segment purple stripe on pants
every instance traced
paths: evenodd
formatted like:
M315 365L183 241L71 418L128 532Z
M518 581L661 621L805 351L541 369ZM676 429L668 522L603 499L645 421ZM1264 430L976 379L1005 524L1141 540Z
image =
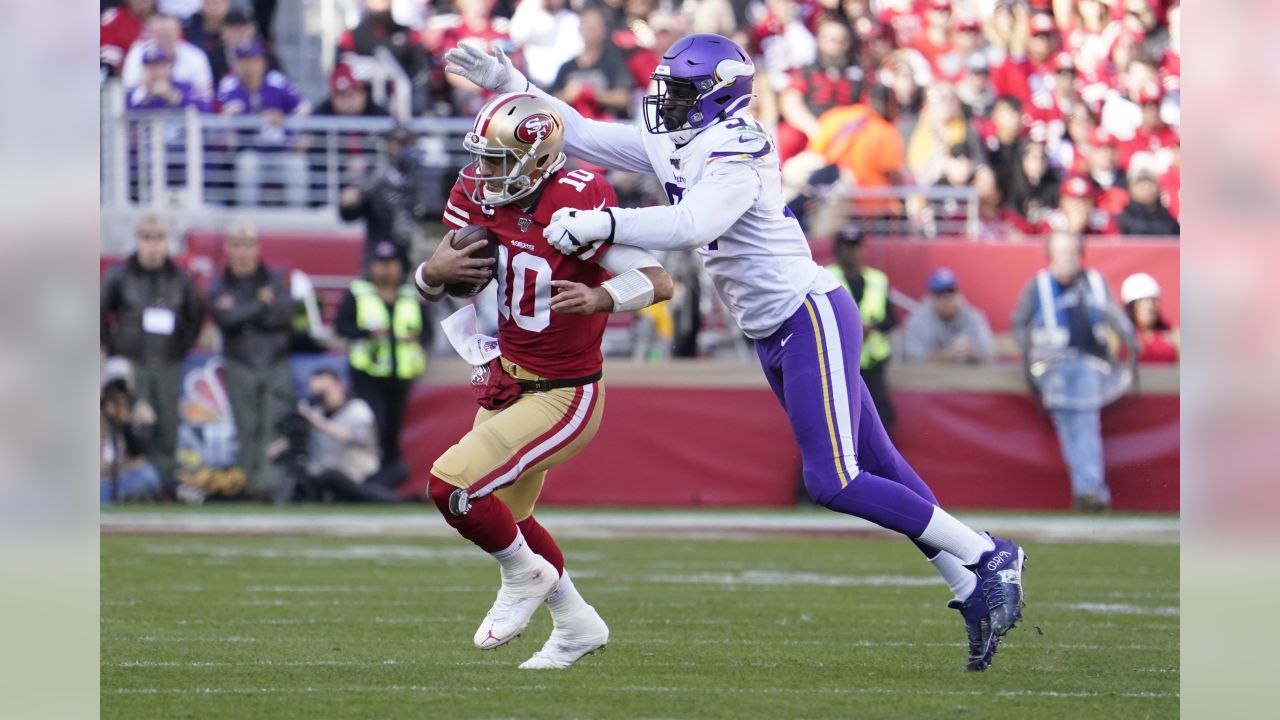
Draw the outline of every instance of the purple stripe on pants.
M802 451L805 487L815 502L836 511L860 517L916 539L930 521L936 500L928 487L896 450L884 430L867 389L859 373L863 328L856 304L844 288L824 294L810 294L800 308L772 335L756 342L756 349L769 384L788 414L794 435ZM930 557L938 551L920 546Z

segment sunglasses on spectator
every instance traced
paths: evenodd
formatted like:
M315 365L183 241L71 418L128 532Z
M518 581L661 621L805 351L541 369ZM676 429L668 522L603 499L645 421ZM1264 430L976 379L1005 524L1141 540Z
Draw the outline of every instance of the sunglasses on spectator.
M160 240L165 239L166 235L163 232L156 231L152 232L137 232L137 239L148 240Z
M1061 75L1076 76L1076 70L1071 68L1062 68L1057 70L1056 69L1056 74Z

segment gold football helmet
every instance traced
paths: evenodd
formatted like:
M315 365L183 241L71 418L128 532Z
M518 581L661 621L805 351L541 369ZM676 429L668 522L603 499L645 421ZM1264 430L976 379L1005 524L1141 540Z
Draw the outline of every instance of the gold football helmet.
M471 187L463 186L472 201L490 206L507 204L530 195L538 189L544 179L562 167L566 161L564 151L564 124L557 111L548 101L530 93L507 93L494 98L478 113L471 130L464 138L464 147L472 155L472 162L460 172L461 177L471 182Z

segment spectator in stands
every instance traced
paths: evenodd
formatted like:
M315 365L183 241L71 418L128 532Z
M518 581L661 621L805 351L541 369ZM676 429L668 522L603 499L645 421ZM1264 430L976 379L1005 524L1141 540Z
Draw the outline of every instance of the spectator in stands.
M904 361L913 362L984 363L994 361L996 354L994 338L986 316L980 309L970 306L959 291L956 276L951 269L943 267L935 270L928 280L928 296L917 311L912 314L905 323L903 350Z
M1034 227L1046 220L1048 213L1059 206L1061 182L1056 170L1049 166L1045 144L1038 142L1028 142L1023 147L1022 159L1013 180L1013 185L1005 204L1018 212Z
M893 93L895 113L892 119L900 129L906 125L912 124L918 116L923 103L924 91L932 82L932 75L927 63L919 53L910 49L900 49L894 51L885 62L890 87ZM878 74L882 79L886 74L882 72Z
M562 65L549 92L570 105L586 118L607 118L626 117L629 111L634 85L624 59L613 46L606 43L606 27L603 13L597 7L589 6L579 13L583 50L578 56Z
M849 29L840 21L829 18L819 22L816 33L817 61L814 65L791 70L788 86L779 95L779 108L782 121L777 128L778 150L782 163L804 149L819 132L818 117L833 107L852 105L861 98L863 75L862 69L853 63L852 40Z
M873 20L862 18L853 25L856 50L855 54L866 77L875 77L895 50L895 43L892 29Z
M869 89L867 103L833 108L820 116L818 134L810 142L809 150L821 155L826 164L835 166L849 181L861 188L880 188L903 184L905 177L905 153L901 135L889 119L893 113L893 93L878 83ZM857 203L859 214L883 215L896 213L897 202L884 200L868 200Z
M1148 274L1139 272L1129 276L1122 282L1121 297L1128 318L1135 328L1139 350L1138 361L1145 363L1175 363L1179 362L1180 346L1179 330L1168 323L1160 311L1161 288L1154 278Z
M933 68L937 69L937 62L940 57L950 52L952 48L952 4L950 0L928 0L926 9L923 13L925 24L923 31L908 45L921 53Z
M889 394L887 372L891 351L888 334L898 323L896 311L890 300L889 281L884 272L861 264L861 253L864 237L862 230L855 224L847 224L836 234L835 247L836 263L826 266L828 270L841 282L854 298L861 314L863 339L860 365L861 373L886 431L892 433L896 413Z
M1162 169L1167 168L1171 163L1171 148L1180 145L1179 133L1165 123L1161 116L1161 105L1164 95L1162 87L1158 84L1152 84L1140 91L1137 100L1141 108L1141 122L1132 139L1119 143L1118 165L1127 170L1130 166L1130 160L1135 153L1144 152L1154 153L1159 161Z
M158 471L145 457L154 432L156 420L155 412L147 402L136 397L131 364L122 357L108 359L103 367L100 400L100 495L102 503L159 499L163 488Z
M1083 269L1083 242L1077 234L1059 231L1050 234L1047 245L1049 263L1026 286L1012 316L1012 332L1025 357L1038 396L1052 418L1070 475L1075 509L1101 512L1110 506L1110 492L1105 482L1099 409L1109 400L1108 383L1112 354L1108 344L1108 332L1116 333L1135 354L1137 350L1132 326L1117 305L1098 271Z
M211 108L210 97L200 96L190 84L174 80L172 76L173 60L159 45L150 45L144 51L142 59L142 79L138 85L127 90L126 105L129 110L175 110L191 106L202 112L209 112Z
M1098 207L1114 215L1119 214L1128 203L1127 181L1124 173L1119 170L1117 163L1117 140L1099 128L1090 137L1089 146L1084 157L1087 178L1095 189L1097 195L1095 201Z
M931 60L934 76L952 83L959 82L969 69L975 59L982 62L982 67L987 68L987 58L982 48L981 26L977 20L970 18L957 20L948 38L948 43L943 52ZM995 94L993 89L991 96L994 101Z
M219 82L232 72L235 62L235 50L240 47L249 45L260 40L253 16L239 9L232 9L226 15L221 25L220 41L215 49L207 53L215 80ZM278 59L268 48L266 54L268 69L280 71L282 67Z
M956 85L956 92L967 115L975 125L975 130L979 129L978 124L981 120L988 123L998 96L990 79L990 70L987 58L982 53L974 53L968 56L963 74ZM989 136L990 132L980 132L980 136Z
M926 102L916 122L900 126L906 145L906 161L912 177L917 184L932 185L941 177L943 164L955 145L964 145L970 157L981 153L981 142L966 120L954 88L950 83L939 82L930 86L926 92Z
M942 177L934 184L935 188L958 190L968 188L972 185L976 169L970 149L967 145L953 145L944 160L942 166ZM966 216L967 205L960 198L937 198L930 202L931 219L941 221L963 221Z
M186 40L206 53L212 67L214 63L213 57L224 50L222 36L224 24L230 9L230 0L203 0L198 13L194 14L183 23L183 30ZM215 81L221 79L221 75L214 74Z
M106 10L101 14L100 29L100 67L104 74L110 76L119 76L127 53L143 33L144 24L148 17L155 12L156 0L126 0L123 4Z
M1160 23L1150 0L1123 0L1124 12L1122 23L1124 30L1142 39L1141 52L1146 57L1159 57L1169 43L1169 33Z
M340 194L339 217L348 222L363 218L365 222L365 238L362 267L365 272L370 268L375 249L383 242L390 242L396 247L402 261L407 268L415 243L424 231L423 224L433 219L429 203L431 193L441 194L442 189L434 187L415 147L417 137L406 128L398 127L386 135L384 156L375 170L361 185L344 187Z
M816 40L806 23L813 8L796 0L765 0L765 16L749 31L751 52L756 58L756 66L768 80L773 92L780 92L788 85L788 74L790 70L806 66L815 62L817 55Z
M173 58L172 78L176 81L191 85L199 98L207 99L212 97L213 78L208 59L204 52L190 43L182 40L180 24L174 17L157 13L149 16L144 27L143 41L135 43L125 57L121 73L122 82L126 88L136 86L142 82L143 66L143 55L147 48L157 45L168 57Z
M347 52L371 58L378 48L385 48L409 77L414 89L411 106L416 113L426 108L432 96L440 94L439 77L433 77L435 69L431 56L423 46L420 35L411 28L397 22L392 13L391 0L363 0L363 16L355 27L345 32L340 39L338 49L339 59Z
M494 16L495 0L455 0L457 15L453 24L443 31L438 41L427 40L428 49L432 51L437 65L443 67L443 56L445 52L465 42L487 50L498 43L507 51L515 50L508 33L510 25L507 18ZM451 73L444 73L445 81L452 90L454 115L473 116L493 94L482 90L469 81Z
M1151 86L1159 84L1158 68L1154 62L1144 57L1137 57L1130 61L1120 76L1121 86L1108 94L1102 107L1100 119L1100 128L1111 136L1121 140L1127 140L1133 137L1143 121L1143 112L1139 101Z
M1116 220L1118 231L1124 235L1169 236L1178 236L1180 232L1179 222L1173 217L1162 201L1158 175L1153 169L1135 163L1129 174L1129 191L1130 201Z
M352 282L339 307L335 321L335 332L348 341L348 357L354 394L370 405L377 422L383 471L391 471L400 461L400 435L408 399L414 381L426 370L426 355L424 344L429 345L431 335L425 321L425 313L420 296L412 284L404 282L405 266L395 245L388 241L377 244L367 280L361 279Z
M1048 91L1052 86L1054 70L1053 59L1058 47L1057 43L1058 31L1051 14L1036 12L1030 16L1026 26L1029 34L1026 40L1025 53L1019 51L1017 41L1004 61L993 68L993 80L999 93L1019 98L1024 107L1044 107L1050 100Z
M107 356L121 356L132 363L137 398L145 401L154 409L156 417L155 436L148 455L167 487L172 483L176 462L174 454L178 427L178 402L182 359L195 343L201 328L204 310L191 277L169 258L169 232L157 215L144 215L136 226L136 250L123 261L107 270L101 282L100 299L100 342Z
M370 480L379 468L376 422L373 412L367 403L357 398L350 398L340 377L330 369L320 369L313 372L307 381L308 399L298 404L297 413L309 425L304 476L298 479L298 498L304 501L336 500L342 502L394 502L398 500L392 492ZM278 440L272 447L273 455L282 452L282 444Z
M1021 162L1025 142L1021 101L1014 97L1006 95L1000 97L996 102L992 112L992 124L993 134L986 139L987 153L987 163L994 171L996 184L1002 196L1008 195Z
M1118 232L1114 216L1106 210L1096 207L1097 192L1086 178L1077 176L1065 181L1061 187L1060 212L1049 215L1049 225L1055 229L1081 235L1109 235Z
M995 172L989 166L980 166L974 172L973 187L977 196L978 210L979 236L983 239L995 239L1000 240L1015 239L1024 234L1036 231L1018 212L1004 204L1004 197L996 180Z
M924 30L924 21L916 6L916 0L885 0L878 4L879 9L877 19L884 25L892 30L898 47L906 47L915 43Z
M247 492L253 499L286 502L291 487L283 482L277 467L266 460L265 449L274 432L275 423L294 405L293 378L289 362L289 350L293 332L294 303L281 275L261 262L257 230L247 220L236 223L227 235L224 247L227 259L225 270L211 281L208 292L210 312L221 333L224 376L239 440L239 464L245 475Z
M519 0L511 19L510 31L512 41L523 47L529 79L540 87L546 88L554 84L561 67L583 51L583 41L579 29L579 15L569 7L567 0Z
M370 100L368 89L361 81L356 78L350 66L341 63L336 65L330 76L328 87L330 92L327 98L314 108L313 114L317 116L352 117L388 117L388 111L380 105Z
M262 123L257 132L243 132L239 134L239 151L235 157L236 201L241 207L258 205L262 181L284 185L285 204L296 207L305 204L306 186L306 166L304 156L288 148L288 135L284 126L288 117L303 117L310 112L310 104L302 98L290 79L279 71L269 70L265 48L258 41L236 48L234 72L223 79L219 86L218 102L223 115L253 115L261 118Z

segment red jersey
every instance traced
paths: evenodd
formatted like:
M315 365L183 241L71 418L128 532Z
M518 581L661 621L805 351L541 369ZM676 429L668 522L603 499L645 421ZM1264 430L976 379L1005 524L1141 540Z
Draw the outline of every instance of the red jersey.
M127 7L122 5L108 10L102 13L100 23L100 63L111 67L113 72L118 74L125 57L133 43L139 38L142 32L144 19L131 12Z
M1167 126L1162 126L1153 131L1149 132L1140 127L1136 131L1134 137L1130 140L1118 143L1118 156L1117 161L1120 167L1127 168L1134 154L1140 152L1150 152L1166 166L1171 163L1170 148L1180 146L1180 139L1177 131Z
M582 169L561 169L546 180L536 206L527 214L518 202L500 206L477 205L468 196L461 178L454 184L442 218L451 229L471 224L482 224L494 232L500 242L496 272L498 283L498 337L502 355L525 370L552 379L569 379L589 376L601 370L603 361L600 346L608 315L601 313L584 316L551 312L552 280L568 280L596 287L610 276L597 262L606 253L607 244L596 250L587 247L577 255L564 255L550 245L542 235L553 213L560 208L595 209L617 205L616 193L602 176Z
M1139 343L1139 361L1145 363L1177 363L1179 356L1178 344L1174 341L1174 331L1164 331L1148 330L1137 332Z

